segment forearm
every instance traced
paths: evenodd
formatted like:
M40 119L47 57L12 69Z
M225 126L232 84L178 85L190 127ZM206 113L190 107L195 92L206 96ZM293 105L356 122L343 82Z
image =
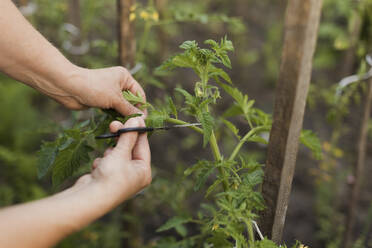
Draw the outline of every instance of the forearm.
M80 229L107 212L119 203L119 202L107 193L106 188L94 181L90 180L89 175L84 182L78 184L69 189L50 197L36 201L7 208L0 210L0 247L10 247L14 248L23 247L33 248L50 247L57 243L57 242L71 233Z
M21 14L10 0L2 0L0 3L0 28L1 32L0 47L0 70L4 72L12 77L29 85L48 95L63 95L62 87L69 87L67 84L71 77L74 77L78 68L70 62L36 30L29 23Z

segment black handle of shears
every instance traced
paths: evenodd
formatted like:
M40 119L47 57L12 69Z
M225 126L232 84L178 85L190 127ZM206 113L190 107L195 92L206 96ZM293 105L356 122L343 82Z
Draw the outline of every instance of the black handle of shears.
M154 128L152 127L129 127L131 128L126 128L120 129L115 133L105 134L94 137L97 139L102 139L118 137L121 135L119 134L130 132L137 132L141 133L154 131Z

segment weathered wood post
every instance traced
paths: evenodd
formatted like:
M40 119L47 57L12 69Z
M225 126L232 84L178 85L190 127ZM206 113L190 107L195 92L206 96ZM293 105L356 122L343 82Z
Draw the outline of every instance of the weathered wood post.
M119 38L119 61L121 65L129 69L135 66L135 62L136 49L135 28L135 22L129 20L130 11L131 7L135 4L135 0L117 0L117 4L119 21L119 30L118 34Z
M351 198L347 216L345 232L342 247L346 248L350 248L352 246L353 236L353 227L355 223L356 213L358 202L360 197L361 187L363 182L364 176L365 161L366 155L366 151L368 132L368 125L370 117L372 100L372 79L370 79L368 85L368 92L366 96L363 115L362 119L357 150L358 152L356 166L354 169L355 181L352 187Z
M262 191L267 207L263 214L261 221L261 227L266 235L272 238L273 242L280 243L281 241L295 167L300 135L312 69L312 60L316 45L317 33L321 14L322 0L289 0L287 4L284 33L284 43L281 61L280 73L277 86L273 118L273 123L268 148L268 153L263 184Z
M162 26L158 26L156 30L157 36L159 40L159 46L160 44L159 51L159 63L160 63L165 60L168 56L167 51L168 37L169 39L168 35L165 30ZM167 7L168 0L156 0L155 4L156 4L157 11L159 12L160 18L164 18L165 11L166 5Z
M130 69L134 67L136 62L136 50L135 27L135 21L130 21L130 15L132 7L137 2L134 0L117 0L118 20L118 30L119 52L119 61L120 65ZM127 247L135 248L142 247L143 240L140 234L140 230L139 225L129 220L125 220L122 224L124 229L127 234L123 241L122 246ZM133 199L126 202L123 209L123 214L131 215L135 215L136 209L135 200Z
M75 37L76 36L73 37L72 44L75 46L80 46L82 41L81 30L81 17L80 0L69 0L68 5L68 22L74 25L79 31L79 35Z

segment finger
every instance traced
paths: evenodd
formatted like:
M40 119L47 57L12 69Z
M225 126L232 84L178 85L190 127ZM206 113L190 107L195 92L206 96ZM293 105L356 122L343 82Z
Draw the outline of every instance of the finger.
M122 86L122 90L128 90L132 92L133 94L137 95L137 93L141 93L140 94L145 102L146 102L146 97L145 93L143 89L140 85L132 76L129 72L128 72L125 78L122 82L123 82L121 86Z
M104 157L108 156L113 150L113 148L111 147L107 149L106 149L104 153Z
M93 162L92 166L92 170L96 169L99 165L102 159L103 158L96 158Z
M149 165L150 163L151 157L149 145L147 135L147 133L143 133L138 136L137 142L134 148L132 153L134 161L135 160L142 160L147 164ZM142 119L140 119L140 125L141 127L145 127L146 126L144 120Z
M114 152L118 153L124 158L128 160L132 160L132 152L133 148L137 142L138 132L127 132L129 133L125 133L121 134L119 138L116 146L113 151ZM115 121L110 124L110 131L112 132L116 132L121 128L137 127L141 124L140 120L143 118L132 118L127 121L124 125L119 122Z
M140 160L144 161L146 165L150 165L151 161L151 154L147 136L147 133L142 133L144 134L140 134L137 140L137 142L133 150L132 156L133 155L132 159L135 160Z
M145 102L146 102L146 95L143 89L140 85L132 76L129 72L128 72L125 79L122 84L122 90L128 90L132 92L133 94L137 95L138 92L142 97ZM146 108L143 112L145 117L147 116L147 111Z
M140 110L131 104L125 99L122 97L114 104L113 108L121 114L121 115L126 116L134 114L139 114L144 115L144 113Z

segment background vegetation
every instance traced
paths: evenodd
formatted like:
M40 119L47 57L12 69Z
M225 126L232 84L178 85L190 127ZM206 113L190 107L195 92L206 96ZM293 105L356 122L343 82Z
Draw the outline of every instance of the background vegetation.
M370 69L364 58L371 48L372 0L324 0L323 12L314 64L314 70L305 118L304 127L317 133L322 141L323 160L315 160L312 154L301 148L298 160L285 231L285 241L289 246L299 240L311 247L339 247L345 227L345 221L350 195L350 186L354 180L352 171L355 164L357 151L356 143L360 127L366 84L361 82L345 88L340 98L335 96L337 84L343 77L357 73L362 74ZM131 19L136 23L137 60L142 66L135 76L145 88L150 102L155 103L166 94L171 94L177 85L192 91L195 77L190 71L182 70L167 77L159 77L153 70L172 54L179 50L178 46L185 40L195 40L199 43L210 38L217 40L226 34L234 42L235 52L231 57L232 67L228 72L234 84L255 101L255 106L272 114L276 81L280 62L284 13L286 1L252 0L212 0L196 1L168 0L164 6L155 1L138 0ZM174 231L156 232L158 228L174 215L183 216L195 213L205 191L194 192L194 177L184 177L183 169L198 160L210 156L201 150L202 140L195 134L185 129L172 132L154 134L151 139L154 181L151 186L141 195L133 199L137 212L127 215L122 205L100 220L60 243L57 247L122 247L126 238L133 239L139 247L171 247L159 244L159 239L169 236L178 239L185 235L188 226L181 226ZM0 206L6 206L40 198L54 193L49 176L41 180L37 178L37 153L43 140L53 140L62 129L71 127L79 120L85 119L92 115L92 110L85 112L70 112L33 90L8 78L4 74L0 76ZM93 68L112 66L118 64L116 1L112 0L91 1L80 0L80 23L73 23L81 28L80 34L76 36L67 24L74 20L70 1L29 0L17 2L23 12L33 25L68 57L78 65ZM358 206L357 223L354 232L358 239L354 247L371 247L371 181L365 180ZM244 147L242 155L264 163L266 146L251 144ZM234 142L234 136L220 133L224 149L228 150ZM230 98L224 96L217 112L222 113L231 102ZM134 238L122 223L134 223L137 234ZM238 122L237 127L241 130L249 130L245 122ZM370 164L372 158L368 154L366 165ZM368 142L366 151L371 150L372 143ZM366 175L372 172L368 165Z

